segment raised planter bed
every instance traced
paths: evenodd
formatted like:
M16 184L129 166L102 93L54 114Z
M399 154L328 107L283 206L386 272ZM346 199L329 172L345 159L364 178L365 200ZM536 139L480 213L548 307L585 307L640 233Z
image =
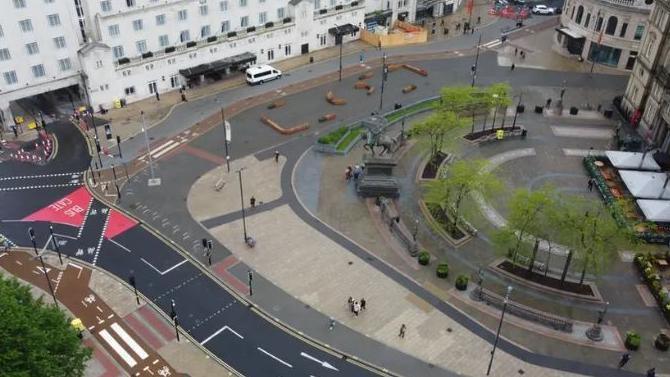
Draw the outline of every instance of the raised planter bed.
M504 138L503 140L513 136L525 136L524 131L527 130L523 127L517 126L515 127L505 127L501 128L489 129L472 133L467 134L463 136L464 139L474 144L478 144L497 140L497 131L503 130L504 134Z
M326 113L317 120L321 123L329 121L336 119L336 114L334 113Z
M432 160L428 159L420 166L420 180L428 180L437 179L439 171L443 163L446 162L449 155L442 152L438 152L437 155L432 158Z
M417 86L413 84L411 84L404 87L403 86L402 92L405 94L409 93L415 90L416 90Z
M319 138L315 147L316 150L323 153L339 154L346 155L361 138L363 130L359 125L349 126L350 127L344 126L339 128Z
M635 254L634 262L643 280L656 300L668 323L670 323L670 293L667 287L665 289L662 282L663 280L658 269L656 259L665 259L667 263L668 259L665 255Z
M447 215L440 209L434 210L429 209L427 204L420 199L419 204L420 210L426 219L429 226L446 241L455 247L459 247L460 246L472 238L472 236L464 229L460 223L456 226L457 234L451 234L447 229L447 222L450 221Z
M279 99L270 103L267 107L269 109L274 109L279 108L283 106L287 103L285 99Z

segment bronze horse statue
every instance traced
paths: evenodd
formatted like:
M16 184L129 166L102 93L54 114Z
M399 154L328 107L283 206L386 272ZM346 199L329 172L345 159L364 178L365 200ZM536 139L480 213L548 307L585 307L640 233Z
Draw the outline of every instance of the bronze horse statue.
M395 150L398 143L397 138L388 136L383 134L383 130L380 128L368 128L366 139L366 143L363 145L364 149L370 151L374 157L375 153L375 147L381 147L382 149L379 153L380 156L386 153L393 153Z

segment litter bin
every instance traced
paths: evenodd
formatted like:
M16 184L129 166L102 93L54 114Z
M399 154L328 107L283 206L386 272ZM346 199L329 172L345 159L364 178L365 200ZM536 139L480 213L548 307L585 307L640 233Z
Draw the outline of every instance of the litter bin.
M535 113L542 114L543 112L543 107L541 106L535 106Z
M309 63L313 63L314 61L314 60L313 56L310 56L309 61Z
M254 238L250 236L248 236L246 240L246 245L247 243L248 247L253 248L255 246L256 242Z
M573 106L573 107L570 108L570 115L577 115L578 113L578 108Z
M525 109L525 105L517 105L516 110L519 113L524 113Z
M605 110L604 112L604 116L609 119L612 118L613 114L613 111L611 110Z
M113 101L113 105L115 109L120 109L122 107L121 102L121 100L119 99L114 99Z

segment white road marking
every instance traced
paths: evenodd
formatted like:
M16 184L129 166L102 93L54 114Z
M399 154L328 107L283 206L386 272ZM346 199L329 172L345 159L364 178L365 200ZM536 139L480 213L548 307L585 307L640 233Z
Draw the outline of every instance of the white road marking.
M494 40L489 42L482 45L480 45L480 47L491 48L493 48L503 43L502 42L500 39L496 39Z
M152 157L157 153L161 152L164 149L175 143L175 141L173 140L168 140L168 141L160 145L152 150L151 153Z
M596 155L603 155L605 151L599 150L575 149L565 148L564 148L563 151L564 155L568 156L581 157L585 157L589 155L589 154Z
M72 239L72 240L76 240L78 238L67 235L56 233L53 234L58 237Z
M122 249L128 252L129 253L131 253L131 250L130 250L116 241L112 239L109 239L107 240L113 243Z
M78 186L82 186L82 183L67 183L63 184L56 184L34 185L29 186L11 187L0 187L0 191L13 191L26 190L52 188L69 187Z
M155 159L157 159L161 157L163 155L176 148L180 145L180 143L176 143L174 144L173 144L167 148L158 153L152 153L152 157Z
M143 258L140 258L142 261L153 269L158 273L161 275L164 275L176 268L187 262L186 258L182 261L164 271L162 271L158 270L158 269Z
M290 364L273 355L265 350L259 347L257 347L258 350L277 361L290 368L292 368L294 367Z
M613 135L613 131L609 129L603 129L591 127L581 127L559 126L551 126L552 133L557 136L562 137L579 138L592 139L596 139L609 140Z
M77 275L77 279L79 279L81 274L83 270L84 269L80 266L70 262L67 264L71 266L74 268L75 268L79 269L79 273Z
M339 371L339 370L326 361L322 361L304 352L301 352L301 356L308 359L318 363L322 366L329 369L337 371Z
M98 243L95 250L95 254L93 258L92 265L96 265L99 254L100 253L102 244L104 239L104 235L109 224L109 223L111 216L112 211L108 211L98 242Z
M111 324L111 327L122 340L143 360L149 356L143 348L123 329L119 324L115 322L115 323Z
M80 226L78 231L77 238L80 238L82 234L92 206L94 198L92 197L91 197L83 220L81 226Z
M244 339L244 337L226 325L221 328L212 334L207 338L201 342L201 345L203 345L212 339L225 330L228 330L241 339Z
M81 172L59 173L48 174L36 175L18 176L6 177L0 178L0 181L12 180L27 179L47 178L52 177L66 176L70 176L74 179L76 175L77 176L81 175L85 172Z
M138 364L133 357L108 333L106 329L104 329L98 332L103 339L131 368Z

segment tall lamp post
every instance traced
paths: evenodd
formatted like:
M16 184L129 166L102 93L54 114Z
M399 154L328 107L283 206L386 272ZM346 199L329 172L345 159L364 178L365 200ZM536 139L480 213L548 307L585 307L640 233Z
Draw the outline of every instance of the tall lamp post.
M339 41L339 80L341 83L342 79L342 75L343 65L342 61L343 53L343 35L340 31L340 26L334 23L335 29L336 27L337 33L335 38L335 42L337 45Z
M180 340L180 336L178 328L179 324L178 320L178 316L176 310L176 305L174 299L172 299L171 302L171 314L170 314L173 320L176 336L178 343Z
M491 353L491 357L488 366L486 376L490 375L490 373L492 366L495 352L497 348L498 343L506 309L509 299L509 297L512 291L512 287L508 285L506 294L503 303L502 311L499 324Z
M379 110L380 114L383 106L383 100L384 86L386 79L387 81L388 73L388 67L386 63L387 59L387 55L385 51L383 54L382 61L382 78L380 92L380 99Z
M479 55L480 52L481 40L482 37L480 32L476 48L476 55L474 64L471 68L472 79L471 82L471 87L475 86L477 71Z
M147 150L147 156L149 164L151 177L148 181L148 186L157 186L161 184L161 179L155 177L155 173L153 164L151 146L150 148L149 140L146 129L145 119L143 110L141 112L141 131L143 132L146 146Z
M239 179L240 194L241 202L242 217L243 229L244 242L246 243L248 242L248 238L246 226L246 216L244 202L243 188L242 179L242 170L244 170L244 168L242 168L238 170L237 171Z
M49 225L49 230L51 237L52 243L58 255L61 266L63 264L62 257L59 249L58 242L54 233L52 225Z
M522 91L519 95L519 100L517 106L516 105L513 121L512 130L516 129L515 128L517 118L519 110L519 108L521 105L523 92Z
M591 58L592 64L590 69L590 73L593 73L595 65L596 60L596 56L600 54L600 50L602 39L604 27L604 19L601 20L601 11L598 11L596 20L595 25L595 30L598 31L598 26L600 29L600 31L596 48L593 52L591 56Z
M253 296L253 288L252 284L253 278L253 272L252 270L248 270L248 279L249 295L252 296Z
M31 226L28 230L29 236L33 245L34 250L37 256L40 261L42 267L42 271L44 272L50 292L53 298L56 308L59 308L55 293L50 279L48 273L48 271L44 262L42 255L38 252L36 243L34 230Z
M230 173L230 165L229 144L228 146L230 140L231 142L230 127L230 123L225 120L225 115L223 106L221 106L221 113L222 123L224 131L225 156L227 168L227 172Z

